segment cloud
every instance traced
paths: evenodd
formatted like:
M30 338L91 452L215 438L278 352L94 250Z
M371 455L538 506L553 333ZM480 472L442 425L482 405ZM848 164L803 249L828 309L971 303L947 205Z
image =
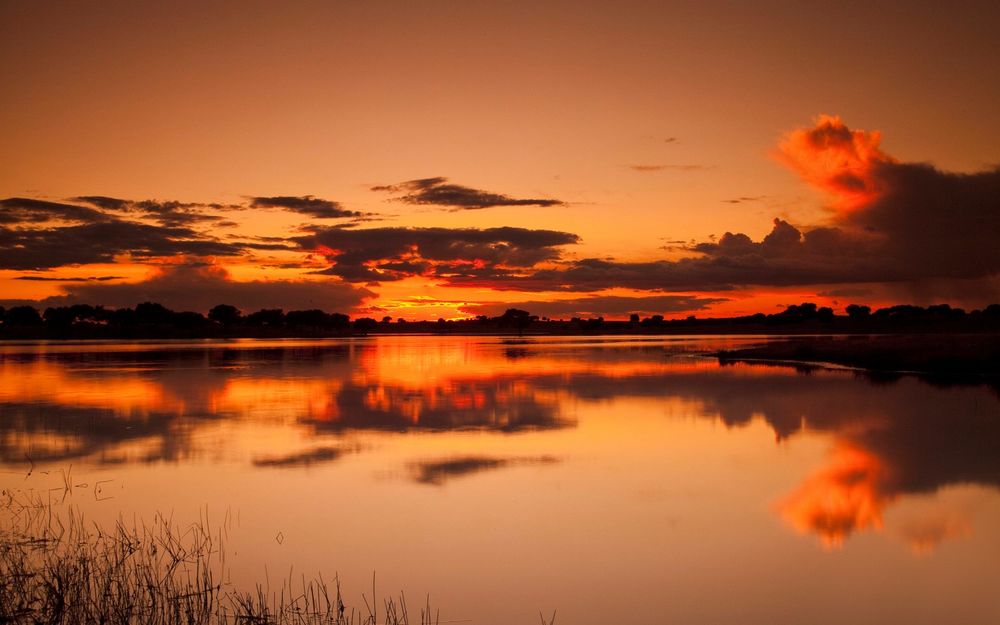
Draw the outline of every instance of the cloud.
M216 304L227 303L246 311L278 307L288 310L318 308L328 311L349 312L374 295L371 291L333 280L285 281L233 281L225 270L219 266L202 264L183 264L160 267L150 278L136 283L74 283L63 286L64 294L46 298L35 303L39 307L68 305L78 303L116 307L130 307L145 301L155 301L175 310L207 311Z
M42 276L34 275L22 275L14 278L15 280L26 281L53 282L103 282L124 279L123 276L103 276L71 277Z
M805 180L832 195L830 222L821 225L797 226L783 219L774 219L771 231L758 241L743 233L727 232L717 240L688 245L689 258L632 263L590 258L532 271L499 271L458 274L447 279L450 284L512 290L589 292L618 287L658 291L714 291L755 286L791 286L890 283L916 290L933 280L968 281L975 297L990 299L997 296L995 278L1000 267L1000 168L970 174L946 172L926 164L898 162L878 149L880 134L848 129L837 117L820 117L815 127L789 133L779 146L781 160L798 172Z
M128 210L131 201L127 200L105 196L79 196L71 199L73 200L88 203L101 208L109 210L122 211Z
M13 197L0 200L0 224L42 223L52 221L90 222L105 220L108 216L91 208L75 205L28 198Z
M697 171L709 169L707 166L695 164L637 164L628 166L634 171L646 173L669 170L684 171Z
M452 274L466 275L481 271L491 271L499 267L525 268L560 258L560 246L578 243L577 235L565 232L507 227L481 229L471 228L412 228L400 227L363 229L359 230L334 227L313 227L308 235L292 238L303 248L321 253L336 264L320 273L339 276L349 281L359 282L396 280L416 275L434 276L445 279Z
M131 213L143 218L152 219L164 226L187 226L199 223L213 222L219 226L224 218L204 211L209 210L231 210L244 208L238 205L228 205L217 203L191 203L172 200L132 200L96 195L91 196L80 196L70 199L74 201L83 202L102 209L119 213Z
M393 198L394 201L417 205L433 205L457 208L461 210L473 210L499 206L537 206L546 207L564 205L565 202L554 199L520 199L450 183L443 176L406 181L398 184L374 186L371 190L403 195Z
M839 205L844 208L853 209L870 202L885 190L878 170L885 166L892 166L897 162L879 149L881 134L877 131L850 130L837 116L820 115L812 128L798 129L787 134L779 143L777 157L799 174L807 182L837 196Z
M760 195L762 196L744 196L723 200L721 200L725 203L736 204L759 201L764 199L768 196Z
M683 295L662 295L639 297L615 296L592 296L580 298L551 301L544 300L470 304L460 308L462 312L473 315L497 316L509 308L516 308L528 311L536 315L554 318L579 316L580 317L594 316L623 317L632 313L647 314L658 314L699 311L729 300L722 298L689 296Z
M338 218L361 217L363 213L345 209L337 202L314 197L310 195L303 196L285 196L251 197L251 206L255 208L281 208L318 218Z
M519 228L372 228L308 225L301 235L284 240L217 239L197 227L198 222L217 219L205 211L235 208L227 205L128 200L96 195L75 198L81 205L22 198L0 199L0 269L40 270L69 265L112 262L124 254L140 260L181 255L233 257L255 250L306 250L331 262L319 273L339 276L348 281L378 283L422 275L449 286L497 289L501 291L591 293L618 287L659 293L715 292L755 287L818 286L831 292L839 287L857 289L879 284L898 293L906 290L926 299L928 294L967 292L978 302L1000 296L1000 167L975 173L945 172L929 164L900 162L880 149L880 133L848 128L838 117L820 116L812 127L791 131L780 140L775 156L813 186L829 194L828 215L821 223L803 224L775 218L768 234L758 238L736 231L671 249L685 254L685 258L633 261L595 257L567 260L563 247L580 242L575 233ZM434 177L375 187L404 203L467 209L518 205L550 206L563 204L556 199L521 199L449 183L445 177ZM332 201L306 195L251 198L251 207L278 207L319 218L342 217L364 218ZM635 165L639 171L701 167L696 165ZM735 204L760 200L765 196L739 196L723 201Z
M837 298L840 297L870 297L873 293L872 289L864 288L843 287L845 288L830 289L819 292L817 295L823 297Z
M243 246L222 242L189 228L161 226L118 220L109 220L75 225L34 228L0 228L0 269L29 270L47 269L69 265L113 262L116 256L125 254L142 259L179 255L208 256L236 256L243 252Z
M474 286L501 290L591 292L620 287L654 291L724 291L751 285L780 286L848 281L865 283L870 276L870 251L860 242L845 237L838 231L830 229L815 229L804 234L783 220L775 220L772 232L759 242L752 241L747 235L727 233L717 242L699 243L687 250L700 256L673 261L624 262L594 258L588 258L534 271L516 272L501 270L476 275L468 273L448 277L447 283L457 286ZM844 256L839 264L831 263L829 252Z

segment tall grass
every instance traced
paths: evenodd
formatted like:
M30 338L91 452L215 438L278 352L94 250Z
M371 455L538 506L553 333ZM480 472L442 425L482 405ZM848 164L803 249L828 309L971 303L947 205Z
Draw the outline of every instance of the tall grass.
M384 599L380 610L374 599L374 577L371 601L363 594L364 609L345 606L338 578L329 583L322 579L282 579L280 588L259 585L249 591L236 588L228 580L225 551L228 521L213 529L206 514L197 522L181 526L159 513L150 523L118 521L111 529L89 523L72 507L59 508L30 493L4 491L0 500L0 624L103 625L185 625L234 624L275 625L410 625L405 597ZM438 618L426 603L419 611L419 625L436 625Z

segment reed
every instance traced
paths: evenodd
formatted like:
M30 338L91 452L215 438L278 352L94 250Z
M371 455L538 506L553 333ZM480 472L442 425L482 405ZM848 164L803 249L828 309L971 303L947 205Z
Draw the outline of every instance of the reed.
M291 574L272 590L270 583L249 590L237 588L227 581L225 546L228 533L228 518L214 528L205 513L196 523L177 525L171 518L157 514L150 523L117 521L111 529L87 522L72 506L60 507L33 493L4 491L0 503L0 624L97 625L196 625L233 624L274 625L409 625L410 619L404 596L384 599L381 608L364 596L365 608L345 606L339 579L293 579ZM438 617L427 602L419 611L419 625L437 625Z

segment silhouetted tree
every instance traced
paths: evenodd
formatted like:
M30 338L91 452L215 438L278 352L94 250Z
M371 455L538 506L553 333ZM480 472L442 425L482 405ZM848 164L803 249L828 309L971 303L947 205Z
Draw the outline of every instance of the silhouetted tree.
M654 315L650 317L643 319L641 323L642 326L650 327L651 326L659 326L663 324L664 320L663 315Z
M640 321L640 315L635 313L632 313L629 318L629 322L632 324L638 324Z
M778 323L792 323L815 319L817 316L817 305L814 303L806 303L789 305L784 311L770 316L771 320Z
M174 326L180 328L194 328L206 325L208 321L205 316L198 312L186 311L174 313L172 322Z
M67 328L79 322L92 322L97 320L97 309L89 305L79 304L66 307L47 307L42 315L47 325L54 328Z
M131 308L124 307L113 310L109 315L108 320L111 325L120 326L128 326L136 324L136 318L135 311Z
M321 310L317 309L304 310L290 311L286 316L286 324L294 326L321 328L327 326L327 314Z
M378 323L374 318L363 317L358 319L354 320L353 324L356 331L364 333L370 332L378 327Z
M259 326L265 326L274 327L281 326L285 321L285 315L282 309L262 309L250 314L246 317L246 321L252 325Z
M30 306L15 306L6 311L4 318L5 325L10 326L36 326L42 324L42 318L37 310Z
M219 304L212 308L208 314L208 318L212 321L228 326L235 324L242 320L242 316L241 311L234 306L225 304Z
M54 328L67 328L73 324L75 320L75 315L70 307L49 307L41 314L44 320L47 325Z
M149 302L144 302L137 305L135 309L135 323L144 324L163 325L170 324L173 320L174 312L168 309L159 303Z
M507 311L497 319L498 323L501 327L511 327L517 330L519 334L523 334L524 330L528 328L533 321L537 321L538 317L531 315L528 311L513 308L505 310Z
M350 318L348 315L334 312L329 314L326 321L327 326L336 329L346 329L350 324Z
M925 311L928 316L943 320L947 320L960 319L966 315L965 310L961 308L954 308L947 304L930 305Z
M855 320L861 320L868 319L871 315L871 309L869 306L863 305L852 304L847 306L845 310L849 318Z

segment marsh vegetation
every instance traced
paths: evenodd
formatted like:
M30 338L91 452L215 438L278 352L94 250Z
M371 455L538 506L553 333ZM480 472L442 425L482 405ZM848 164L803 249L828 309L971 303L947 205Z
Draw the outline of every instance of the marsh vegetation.
M76 508L55 503L34 492L4 491L0 500L0 624L127 625L218 625L235 623L261 625L299 624L304 625L398 625L438 623L438 617L426 602L412 617L403 595L376 603L374 576L371 596L362 595L364 606L346 606L339 579L297 577L291 572L277 583L266 582L248 590L232 585L226 559L226 544L232 518L227 514L216 526L206 512L194 523L180 524L159 513L150 521L127 523L122 519L107 529L87 520Z

